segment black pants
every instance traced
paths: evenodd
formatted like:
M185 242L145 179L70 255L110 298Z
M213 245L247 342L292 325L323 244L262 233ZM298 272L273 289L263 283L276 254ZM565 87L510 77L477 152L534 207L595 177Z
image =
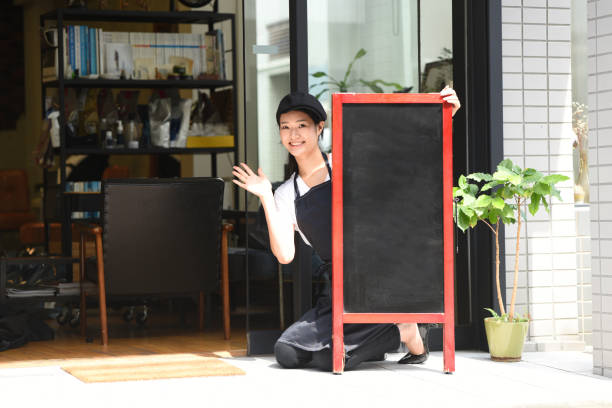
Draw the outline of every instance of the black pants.
M312 352L284 343L276 342L274 349L277 362L284 368L295 368L314 367L326 371L332 371L332 349L330 348ZM384 359L384 353L396 351L400 344L400 338L399 329L394 325L390 325L388 329L375 338L348 353L345 359L345 371L352 370L360 363L366 361L376 361Z

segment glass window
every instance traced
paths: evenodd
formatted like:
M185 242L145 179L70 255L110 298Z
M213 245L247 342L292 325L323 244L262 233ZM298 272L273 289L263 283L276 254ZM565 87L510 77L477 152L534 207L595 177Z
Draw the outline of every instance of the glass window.
M384 0L376 1L354 0L308 0L308 32L309 80L310 92L317 96L329 113L331 109L331 94L337 92L437 92L447 84L452 84L452 0L421 1L417 0ZM328 152L331 146L329 121L320 146Z

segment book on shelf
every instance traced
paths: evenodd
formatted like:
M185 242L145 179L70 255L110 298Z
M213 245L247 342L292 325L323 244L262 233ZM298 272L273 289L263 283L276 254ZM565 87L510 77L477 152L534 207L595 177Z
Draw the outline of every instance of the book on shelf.
M97 78L102 76L108 78L119 78L122 70L126 79L148 79L165 78L167 74L172 72L175 65L183 66L187 75L191 75L195 79L227 79L223 31L219 29L204 34L186 33L118 32L82 25L66 25L63 32L64 42L64 78L71 78L78 69L78 76L84 78ZM57 48L55 54L43 61L43 81L57 80L58 64ZM55 37L57 42L57 32L49 34Z

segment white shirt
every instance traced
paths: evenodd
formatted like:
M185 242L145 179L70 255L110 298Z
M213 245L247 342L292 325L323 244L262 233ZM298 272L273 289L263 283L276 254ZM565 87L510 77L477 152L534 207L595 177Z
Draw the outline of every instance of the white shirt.
M295 198L294 181L295 173L280 186L275 191L274 196L276 207L280 214L286 219L294 225L295 230L299 232L305 243L311 246L307 239L298 227L297 222L294 202ZM301 197L311 189L302 179L298 174L297 179L297 185ZM332 166L332 158L331 153L328 156L329 165ZM330 180L329 174L327 174L325 180L326 181Z

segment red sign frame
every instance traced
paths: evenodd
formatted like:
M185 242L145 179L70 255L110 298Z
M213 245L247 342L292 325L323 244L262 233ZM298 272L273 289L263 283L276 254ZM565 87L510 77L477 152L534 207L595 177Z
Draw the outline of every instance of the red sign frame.
M333 140L332 145L332 266L332 325L333 373L340 373L344 372L344 352L343 329L344 323L441 323L443 327L443 343L444 373L451 373L455 371L454 302L454 271L452 199L453 168L452 157L452 106L444 101L439 94L408 94L404 93L390 94L345 94L341 93L332 95ZM343 104L352 104L361 103L376 104L393 103L442 104L443 138L442 158L443 162L443 235L444 272L444 313L344 313L343 263L343 109Z

